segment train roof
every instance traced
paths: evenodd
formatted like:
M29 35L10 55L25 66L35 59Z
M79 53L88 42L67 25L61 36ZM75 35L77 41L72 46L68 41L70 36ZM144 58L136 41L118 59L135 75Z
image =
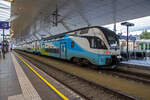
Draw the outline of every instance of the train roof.
M105 30L113 32L114 31L112 31L109 29L104 27L98 26L89 26L91 27L86 27L77 29L70 31L62 33L55 35L44 38L40 39L43 40L50 40L59 38L63 38L66 34L73 32L87 29L92 28L98 28L102 30L103 32ZM31 42L25 42L28 43L32 43L33 41L29 41ZM39 40L34 40L34 41L38 41ZM24 42L23 44L25 44Z
M62 33L55 35L44 38L41 39L44 40L49 40L53 39L60 38L64 37L67 33L70 33L78 31L87 29L92 28L98 28L103 30L106 29L110 31L112 31L104 27L96 26L91 26L89 27L80 28L75 30L74 30Z

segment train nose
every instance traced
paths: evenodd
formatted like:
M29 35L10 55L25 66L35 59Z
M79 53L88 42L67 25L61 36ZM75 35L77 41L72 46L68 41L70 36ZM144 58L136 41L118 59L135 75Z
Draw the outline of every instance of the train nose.
M121 57L121 56L112 55L111 58L106 58L106 64L109 65L115 65L120 61Z
M112 58L106 58L106 63L105 61L106 65L111 65L112 61Z

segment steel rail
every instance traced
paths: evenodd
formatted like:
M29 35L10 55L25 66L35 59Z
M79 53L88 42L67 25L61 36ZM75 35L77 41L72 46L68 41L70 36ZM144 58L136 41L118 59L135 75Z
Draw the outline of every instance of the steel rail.
M106 92L114 95L125 100L139 100L139 99L129 94L119 91L103 85L101 84L99 84L95 82L84 78L76 75L70 72L67 72L63 70L57 68L52 65L44 63L41 61L34 58L28 56L28 57L24 54L20 52L16 52L19 53L25 57L29 59L31 60L29 61L33 60L37 62L43 64L41 65L45 65L50 67L60 72L62 72L73 77L75 77L79 79L77 80L81 80L88 83L89 84L93 85L100 88L101 89L102 89ZM55 77L54 76L50 76L52 77L61 83L77 93L78 94L87 99L88 100L90 100L90 98L79 91L71 87L65 83L66 82L61 81Z

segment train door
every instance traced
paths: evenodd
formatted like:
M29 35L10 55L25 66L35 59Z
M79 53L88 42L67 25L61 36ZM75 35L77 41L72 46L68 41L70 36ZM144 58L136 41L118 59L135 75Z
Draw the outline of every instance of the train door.
M67 53L66 42L64 42L60 44L60 57L64 59L66 59Z

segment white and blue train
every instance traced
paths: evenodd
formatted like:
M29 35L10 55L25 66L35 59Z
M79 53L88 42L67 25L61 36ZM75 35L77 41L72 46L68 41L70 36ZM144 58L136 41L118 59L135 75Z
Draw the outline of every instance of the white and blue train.
M108 68L109 67L114 68L119 61L120 57L119 41L118 37L115 32L112 31L106 28L97 26L92 26L94 27L89 27L83 28L68 32L63 33L38 40L28 43L17 46L18 49L24 50L24 51L42 55L50 56L62 59L64 59L76 62L77 63L82 63L86 64L90 63L96 65L97 65L100 67L104 67Z

